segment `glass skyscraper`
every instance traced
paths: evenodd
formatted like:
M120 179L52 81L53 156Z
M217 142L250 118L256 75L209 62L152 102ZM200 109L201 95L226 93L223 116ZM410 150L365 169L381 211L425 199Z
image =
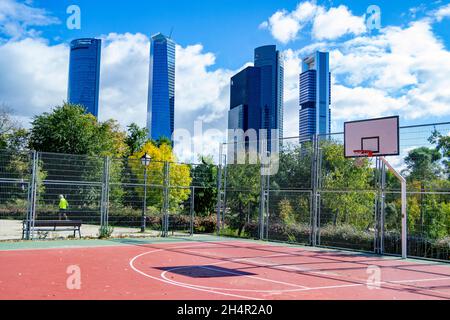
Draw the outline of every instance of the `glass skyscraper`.
M245 131L249 129L256 129L260 128L260 104L260 69L253 67L247 67L231 78L230 109L229 125L230 129L241 129ZM240 119L236 119L239 114ZM239 111L234 110L239 108Z
M311 141L313 134L329 134L331 131L331 112L330 108L331 102L331 78L329 66L329 52L316 52L303 60L302 67L302 72L300 75L300 97L299 101L300 105L299 130L300 142Z
M282 54L277 50L275 45L267 45L255 49L254 65L261 70L261 89L260 93L261 117L261 129L268 129L268 140L272 139L270 130L278 130L278 133L280 140L283 136L283 114L284 102L283 98L284 90L284 68Z
M252 129L256 130L259 139L259 129L267 129L268 139L271 139L271 130L278 130L279 139L283 137L283 103L284 73L282 57L275 45L270 45L255 48L255 61L253 67L248 67L238 73L231 78L230 107L228 129L241 129L245 131ZM237 120L236 117L242 117Z
M147 120L147 128L149 133L149 137L155 140L164 137L171 139L174 129L175 84L175 43L169 38L159 33L151 37L150 61Z
M70 45L69 81L68 90L68 102L74 104L79 104L84 106L87 113L91 113L98 118L99 85L100 79L101 43L101 39L96 39L86 38L73 40Z

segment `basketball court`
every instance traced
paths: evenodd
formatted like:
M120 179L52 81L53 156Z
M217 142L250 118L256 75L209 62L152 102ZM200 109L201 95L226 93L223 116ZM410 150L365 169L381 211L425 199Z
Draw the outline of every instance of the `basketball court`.
M316 248L205 236L198 236L193 238L153 240L73 241L55 241L26 244L20 243L2 244L0 255L0 299L99 299L210 300L236 299L241 300L310 299L318 300L341 299L450 299L450 265L443 263L407 260L396 257L386 257ZM68 283L73 265L79 268L80 289L73 289Z
M399 154L399 117L384 118L349 122L345 124L345 158L376 158L376 167L383 176L388 169L397 177L401 184L401 256L384 256L383 230L384 216L383 210L376 210L377 219L374 250L378 255L322 248L312 241L313 247L211 236L173 237L136 239L6 242L0 243L0 299L86 299L214 300L234 299L247 300L363 300L371 299L404 300L450 299L450 265L446 263L407 259L407 229L406 181L385 157ZM260 228L264 229L264 220L268 218L262 214ZM382 200L376 208L385 208ZM316 216L312 215L312 224L316 224Z

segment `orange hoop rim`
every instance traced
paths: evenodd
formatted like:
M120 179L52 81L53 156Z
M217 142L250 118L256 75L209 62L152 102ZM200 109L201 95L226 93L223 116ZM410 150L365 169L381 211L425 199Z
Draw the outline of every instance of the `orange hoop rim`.
M372 150L355 150L353 151L355 154L366 155L369 157L373 157L374 153Z

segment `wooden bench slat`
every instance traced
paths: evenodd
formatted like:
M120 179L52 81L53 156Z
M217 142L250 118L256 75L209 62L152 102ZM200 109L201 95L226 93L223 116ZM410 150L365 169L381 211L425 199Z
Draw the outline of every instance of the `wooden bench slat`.
M82 221L68 220L36 220L34 224L35 227L77 227L82 225Z

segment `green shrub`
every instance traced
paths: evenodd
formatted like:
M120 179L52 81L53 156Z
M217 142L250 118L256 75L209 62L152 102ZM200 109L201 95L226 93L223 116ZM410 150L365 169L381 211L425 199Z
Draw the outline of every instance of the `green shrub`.
M111 226L101 226L99 229L99 239L105 239L110 238L114 230L115 229Z

